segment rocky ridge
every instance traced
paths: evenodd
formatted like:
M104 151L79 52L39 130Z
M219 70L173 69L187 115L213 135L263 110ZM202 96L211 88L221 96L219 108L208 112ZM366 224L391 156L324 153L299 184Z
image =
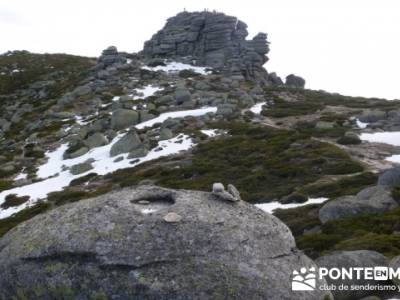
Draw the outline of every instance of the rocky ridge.
M144 57L155 58L162 58L183 59L187 62L208 66L217 71L220 71L230 75L234 75L238 78L254 79L265 84L283 84L282 80L274 74L269 76L262 66L269 60L266 55L269 51L269 45L266 33L259 33L250 40L245 40L248 35L247 26L244 22L232 16L228 16L222 13L205 11L196 13L183 12L173 17L168 19L166 25L149 40L145 43L143 51Z

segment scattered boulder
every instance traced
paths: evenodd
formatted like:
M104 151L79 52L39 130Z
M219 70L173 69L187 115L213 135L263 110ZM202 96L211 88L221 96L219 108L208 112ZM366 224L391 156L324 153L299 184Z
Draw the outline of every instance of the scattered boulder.
M105 68L106 68L114 64L119 63L124 63L128 60L123 55L118 52L117 47L113 46L111 46L104 50L103 50L102 54L99 58L98 64ZM101 76L105 74L100 75Z
M372 186L361 191L355 196L344 196L326 203L319 211L319 218L322 223L332 220L340 219L363 213L377 213L387 211L398 207L397 202L392 197L390 189L388 189L382 186Z
M374 123L383 120L387 118L387 115L385 111L377 110L367 110L357 117L361 122L368 123Z
M329 129L334 128L336 124L335 123L335 122L319 121L318 121L315 126L318 129Z
M386 170L379 176L378 181L378 185L390 187L393 187L400 184L400 167L397 166Z
M377 252L365 250L359 250L357 251L340 251L324 256L320 257L315 261L318 267L335 268L365 267L388 266L388 262L385 256ZM367 290L341 290L337 289L332 292L335 300L346 300L359 299L368 296L377 294L377 292L372 290L371 291ZM347 285L375 285L380 284L384 285L388 283L384 281L380 282L375 280L359 279L353 278L352 280L348 279L340 279L334 280L329 277L326 277L328 284L334 284L338 286L342 284Z
M160 135L159 140L167 140L173 138L174 134L173 133L170 129L166 128L162 128L160 131Z
M128 159L144 157L148 154L149 151L148 150L145 146L138 147L140 148L135 149L129 153L128 158Z
M131 131L125 135L119 140L114 144L112 146L110 150L110 155L111 157L116 156L123 153L128 153L142 146L141 140L135 131Z
M186 89L180 88L175 91L175 100L177 105L180 105L186 102L192 101L191 100L191 93Z
M41 299L54 299L53 294L65 294L72 299L92 299L95 294L102 298L129 299L282 299L319 300L332 295L327 291L292 291L290 280L292 271L304 267L316 267L313 261L297 250L294 239L289 229L278 219L243 201L233 205L215 199L210 193L181 190L172 190L149 186L141 186L113 192L99 197L62 206L28 220L7 233L0 241L0 299L11 299L15 295L30 295L38 291L50 291L41 295ZM326 284L325 280L318 280L317 285Z
M82 156L82 155L86 154L89 150L89 148L87 147L82 147L80 148L75 151L71 153L65 153L64 156L65 159L69 158L71 159Z
M84 173L92 169L93 169L92 162L93 161L88 161L81 163L72 166L71 165L70 172L72 175L76 175Z
M90 93L91 93L92 89L90 85L83 85L85 86L80 86L76 88L73 92L74 95L79 96L84 96Z
M291 74L286 77L285 85L290 86L288 87L303 88L305 87L305 80L301 77L297 76L293 74Z
M139 115L136 111L125 109L118 109L113 112L111 119L111 125L112 129L116 130L120 130L136 124L139 122Z
M84 142L85 145L91 149L94 148L106 145L108 144L108 140L107 139L102 133L96 132L88 137Z
M217 106L217 110L216 114L228 119L231 119L239 115L239 111L238 107L234 104L228 103L224 103Z

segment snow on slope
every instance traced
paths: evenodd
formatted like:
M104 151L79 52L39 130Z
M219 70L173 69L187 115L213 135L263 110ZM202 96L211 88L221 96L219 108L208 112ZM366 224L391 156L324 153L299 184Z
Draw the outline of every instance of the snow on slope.
M260 114L262 110L262 108L265 104L266 106L266 102L260 102L262 103L258 103L251 107L250 110L252 112L255 114Z
M180 111L169 112L161 114L157 117L147 121L141 123L135 126L138 129L144 129L142 128L150 127L157 123L161 123L168 119L169 118L182 118L188 116L200 116L209 113L214 113L218 110L217 109L216 107L205 107L203 108L190 110Z
M115 157L110 157L109 153L111 146L119 140L123 135L119 135L108 145L96 148L84 155L74 159L63 160L63 153L67 148L67 144L63 144L56 150L47 154L49 159L47 163L41 166L38 171L38 177L47 179L42 181L19 187L4 191L0 193L0 204L4 202L7 195L14 194L21 196L28 195L31 197L29 201L19 206L6 209L0 209L0 219L8 217L21 210L36 203L40 199L46 198L48 193L60 191L65 187L73 180L93 172L102 175L121 169L133 167L142 163L189 149L194 145L192 141L188 136L182 134L171 139L159 142L157 147L153 149L144 157L137 160L133 159L127 159L128 153L121 155L125 158L118 162L114 162ZM73 175L67 170L63 170L63 166L71 166L85 161L90 158L94 159L93 165L93 169L78 175ZM48 178L57 174L58 176Z
M0 219L8 217L17 212L25 208L33 205L40 199L46 198L48 193L62 190L69 185L72 180L86 175L93 172L102 175L121 169L133 167L147 161L156 159L190 149L194 144L189 136L182 134L171 139L159 142L157 147L153 148L146 156L137 160L133 159L127 159L128 153L120 155L125 159L118 162L114 162L116 157L110 157L110 148L125 134L120 134L107 145L95 148L91 150L87 153L77 158L64 160L63 155L68 147L67 143L60 145L55 151L46 153L48 160L45 164L39 166L37 173L37 177L45 180L27 185L3 191L0 194L0 205L4 202L7 195L14 194L21 196L30 195L30 200L22 205L5 209L0 209ZM154 119L136 125L137 129L148 127L165 120L169 118L179 118L187 116L200 116L210 112L216 112L216 107L207 107L198 109L165 113ZM66 168L86 161L93 158L93 169L78 175L72 175Z
M191 70L197 73L202 75L206 75L211 73L212 72L206 70L210 68L205 67L201 67L193 66L191 65L178 62L167 62L165 66L159 66L153 67L145 66L141 68L144 69L152 71L163 71L169 73L176 73L183 70Z
M363 140L371 142L383 143L392 145L396 146L400 146L400 131L395 131L393 132L385 132L367 133L363 133L360 135L360 139Z
M152 96L157 92L163 90L163 88L150 85L148 85L141 88L134 89L139 95L134 96L133 99L133 100L142 99ZM140 96L141 95L143 95L144 96Z
M269 213L273 213L274 210L279 209L285 209L294 208L306 205L313 204L319 204L323 203L329 199L325 198L321 197L322 198L309 198L307 202L301 203L297 203L283 204L275 201L275 202L256 204L255 205L255 206Z

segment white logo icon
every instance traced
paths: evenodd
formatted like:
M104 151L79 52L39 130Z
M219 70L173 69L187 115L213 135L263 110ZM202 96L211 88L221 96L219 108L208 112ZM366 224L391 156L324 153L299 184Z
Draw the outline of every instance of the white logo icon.
M381 267L377 266L379 267L374 267L374 280L380 281L384 281L389 279L389 276L388 267Z
M300 269L300 274L299 272L295 270L293 271L292 286L292 290L295 291L310 291L315 290L316 284L316 271L314 267L312 267L307 271L308 270L304 267Z

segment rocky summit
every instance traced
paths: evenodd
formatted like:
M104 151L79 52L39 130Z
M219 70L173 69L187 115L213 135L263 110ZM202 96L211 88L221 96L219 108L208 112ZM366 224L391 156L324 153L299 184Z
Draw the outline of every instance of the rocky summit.
M261 33L249 39L246 24L235 17L212 11L184 12L168 19L164 27L150 38L138 53L129 53L110 45L95 58L59 54L37 54L26 51L10 51L0 55L0 299L253 299L395 299L400 297L397 291L320 289L321 285L375 284L370 280L318 280L313 291L294 291L291 282L305 277L308 268L399 266L400 256L400 101L349 96L307 89L305 79L292 73L283 80L275 73L266 71L269 47L266 34ZM398 277L379 284L392 285L400 282Z
M229 74L239 76L243 76L247 79L256 79L263 82L270 83L282 83L279 79L268 75L262 65L268 61L266 54L269 52L267 37L266 33L260 33L249 40L245 40L248 35L247 26L244 22L232 16L228 16L222 13L205 11L196 13L183 12L169 19L163 29L158 32L148 41L144 44L143 54L147 57L155 58L159 57L164 58L182 58L197 65L204 65Z

